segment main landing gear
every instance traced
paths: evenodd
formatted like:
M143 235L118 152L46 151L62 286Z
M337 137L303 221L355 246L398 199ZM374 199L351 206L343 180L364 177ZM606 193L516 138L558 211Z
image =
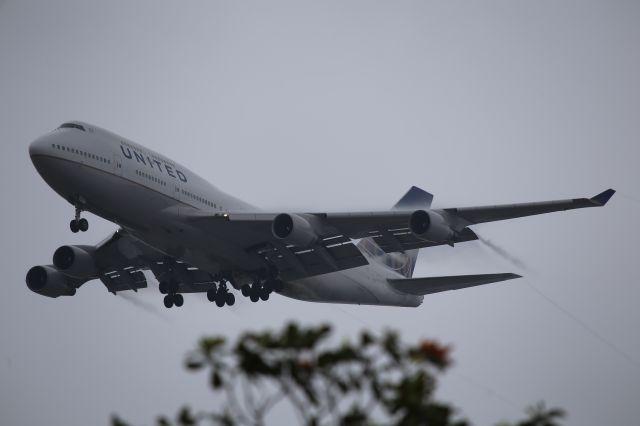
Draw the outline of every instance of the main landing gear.
M267 301L269 298L271 293L276 292L280 292L283 287L283 282L280 280L274 278L270 278L261 283L261 280L256 280L253 284L249 285L244 285L241 289L243 296L247 297L254 303L260 300Z
M159 289L162 294L166 294L163 301L166 308L170 308L174 306L179 307L183 306L184 302L183 294L178 293L178 283L172 280L168 282L166 281L161 281L159 284Z
M88 230L89 226L87 219L83 218L80 218L81 210L80 206L76 206L75 211L75 217L70 223L70 229L74 234L80 231L85 232Z
M171 293L173 294L169 294L165 295L164 300L164 305L166 308L170 308L173 306L179 307L183 306L184 300L182 294L176 293Z
M226 305L233 306L235 302L235 298L234 294L229 291L225 282L223 281L216 287L215 285L207 291L207 299L211 302L215 302L218 307L222 307Z

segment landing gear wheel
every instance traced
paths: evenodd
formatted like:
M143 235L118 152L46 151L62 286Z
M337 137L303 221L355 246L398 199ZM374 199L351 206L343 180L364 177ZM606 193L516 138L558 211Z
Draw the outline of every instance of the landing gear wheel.
M231 293L227 293L225 296L225 301L228 306L233 306L235 302L235 296Z
M260 299L259 294L258 296L257 292L254 292L250 294L250 300L255 303Z
M207 298L210 302L214 302L216 299L217 291L218 290L214 287L207 291Z
M222 307L225 305L225 294L221 293L223 294L218 294L215 301L216 305L221 308Z
M160 281L159 284L159 290L161 294L167 294L168 292L168 286L166 282L164 281Z
M266 301L269 299L269 291L266 289L261 289L259 296L261 300Z
M80 228L79 227L78 221L74 220L71 220L70 224L69 224L71 232L75 233L79 232Z
M174 300L173 302L173 297L170 295L166 295L164 298L164 305L166 308L170 308L173 306Z
M175 294L173 297L173 303L176 305L174 306L180 307L183 305L184 301L182 294Z
M88 230L89 226L88 222L86 218L81 218L77 223L80 231L85 232Z
M251 291L251 287L249 285L245 285L241 287L241 292L244 297L248 297L249 296Z

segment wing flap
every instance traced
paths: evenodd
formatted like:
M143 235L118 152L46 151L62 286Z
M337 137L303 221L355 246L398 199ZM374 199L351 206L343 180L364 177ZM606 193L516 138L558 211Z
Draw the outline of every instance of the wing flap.
M368 264L367 260L353 243L348 239L342 238L338 240L332 238L331 243L324 242L314 247L303 249L273 241L258 249L258 253L279 269L282 279L291 280L359 267Z
M397 290L406 293L416 295L423 295L452 290L467 288L492 283L518 278L522 276L511 273L500 273L498 274L483 274L417 278L403 279L388 279L389 284Z

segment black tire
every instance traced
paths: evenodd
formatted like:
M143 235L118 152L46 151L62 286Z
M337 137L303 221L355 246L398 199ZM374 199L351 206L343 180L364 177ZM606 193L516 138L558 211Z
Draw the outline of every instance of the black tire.
M225 295L223 294L219 294L217 297L215 302L217 306L221 308L222 307L225 305Z
M72 220L69 225L71 232L75 233L79 232L79 226L77 221L76 220Z
M168 292L168 286L166 282L164 281L160 281L159 284L159 290L161 294L167 294Z
M229 306L233 306L235 302L235 298L234 294L230 293L227 293L225 297L225 303Z
M170 296L172 295L166 295L164 298L164 306L167 308L171 308L173 305L173 298Z
M167 289L169 293L177 293L179 289L179 285L178 284L175 280L170 280L172 281L169 281Z
M264 289L262 289L259 296L261 300L266 301L269 299L269 294L270 294L268 290Z
M217 289L214 287L207 291L207 298L210 302L214 302L216 299L216 297Z
M248 297L250 294L251 288L249 285L245 285L241 287L241 292L244 297Z
M173 296L173 302L175 305L175 306L179 307L183 306L184 302L184 298L183 298L182 294L176 294L174 295Z
M89 226L89 224L86 218L80 218L78 222L78 226L80 231L85 232L88 230Z
M257 293L254 293L250 294L250 300L255 303L259 301L260 298L258 294Z

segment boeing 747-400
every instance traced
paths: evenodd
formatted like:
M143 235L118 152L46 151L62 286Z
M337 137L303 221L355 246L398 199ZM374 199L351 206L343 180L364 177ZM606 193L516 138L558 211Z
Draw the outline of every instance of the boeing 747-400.
M119 229L97 245L65 245L54 251L52 264L32 267L25 276L28 289L48 297L71 296L86 282L99 279L110 293L147 288L146 270L155 276L166 307L183 306L183 293L203 293L220 307L235 304L235 290L255 302L268 300L272 292L304 301L414 307L421 304L424 295L512 279L520 276L509 273L413 278L418 249L442 245L453 245L479 239L470 226L480 223L580 208L604 206L615 192L612 188L592 197L530 203L476 207L431 209L432 195L414 186L390 210L361 212L266 212L221 191L183 166L153 151L108 131L84 122L72 121L30 143L29 152L34 166L48 185L75 208L75 216L69 225L72 232L86 231L89 225L82 212L90 212L118 225Z

